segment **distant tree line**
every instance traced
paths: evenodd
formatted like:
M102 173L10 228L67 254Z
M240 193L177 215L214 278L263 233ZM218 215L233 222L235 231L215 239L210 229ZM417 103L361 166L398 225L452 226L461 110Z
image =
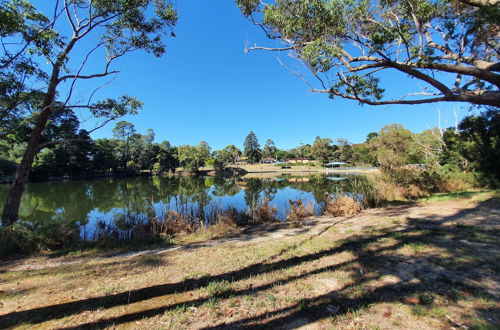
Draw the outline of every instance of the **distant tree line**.
M344 162L359 166L376 166L387 169L396 168L414 164L460 172L468 171L480 174L489 183L497 184L500 178L497 170L500 166L497 156L500 154L500 115L497 109L487 109L479 115L468 116L456 127L444 129L433 128L419 133L413 133L399 124L394 124L383 127L379 132L370 132L363 143L353 143L341 138L335 139L318 137L310 144L301 143L298 147L286 150L279 149L270 138L262 148L254 132L250 132L243 142L243 151L234 145L229 145L220 150L213 151L206 141L202 141L196 146L187 145L173 146L167 141L155 143L153 130L148 129L145 134L138 133L132 123L124 121L118 122L113 130L113 138L97 139L93 140L85 130L80 129L78 120L71 110L62 108L52 114L47 127L42 137L44 147L36 157L31 175L35 178L40 177L107 173L124 174L136 174L142 171L158 174L175 171L180 166L196 175L203 166L212 166L218 173L238 162L257 163L266 158L283 161L294 159L311 159L322 165L332 161ZM23 154L26 144L26 135L22 128L0 141L0 170L4 176L12 173Z

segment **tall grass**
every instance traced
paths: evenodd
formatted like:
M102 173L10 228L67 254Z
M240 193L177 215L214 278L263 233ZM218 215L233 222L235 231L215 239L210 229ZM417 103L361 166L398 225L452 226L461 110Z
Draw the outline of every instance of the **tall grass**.
M259 223L272 222L276 220L275 215L278 211L278 209L270 204L268 198L264 198L254 206L249 212L250 217L254 220L255 223Z
M286 220L297 221L295 220L300 220L306 218L306 217L314 215L314 204L311 202L306 203L301 199L299 199L295 201L289 199L290 208L286 216Z
M342 194L333 199L329 200L326 204L325 209L325 215L336 216L345 216L354 215L360 212L363 208L362 203L356 199L346 194Z
M428 168L424 170L403 167L395 168L384 168L378 173L370 173L364 178L357 178L350 180L351 190L355 196L359 196L364 207L377 207L385 205L389 202L394 201L420 199L418 198L427 197L434 193L443 192L457 192L467 190L478 186L477 181L477 176L473 173L467 173L456 170L447 166Z

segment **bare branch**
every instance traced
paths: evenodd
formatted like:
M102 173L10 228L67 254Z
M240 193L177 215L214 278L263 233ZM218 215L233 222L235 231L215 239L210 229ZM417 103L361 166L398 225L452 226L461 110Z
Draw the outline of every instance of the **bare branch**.
M447 97L438 97L429 99L411 100L407 100L401 99L397 100L375 101L359 97L354 97L354 96L342 93L332 90L323 90L313 89L312 92L319 93L323 93L332 94L344 98L358 101L365 104L372 105L382 105L405 104L424 104L445 101Z
M499 0L457 0L463 3L467 4L471 6L478 7L478 8L490 5L494 5L498 3Z
M287 47L279 48L263 47L255 46L253 47L249 47L245 48L245 53L249 52L247 51L257 50L274 51L286 51L294 49L295 48L291 46Z
M76 35L77 33L77 28L74 22L69 11L69 5L67 1L68 0L64 0L66 16L70 24L74 34Z

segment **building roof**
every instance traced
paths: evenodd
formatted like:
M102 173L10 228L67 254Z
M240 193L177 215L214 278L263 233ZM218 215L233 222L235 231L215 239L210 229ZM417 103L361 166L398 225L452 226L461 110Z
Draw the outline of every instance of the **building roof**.
M343 162L330 162L325 165L344 165L349 163Z

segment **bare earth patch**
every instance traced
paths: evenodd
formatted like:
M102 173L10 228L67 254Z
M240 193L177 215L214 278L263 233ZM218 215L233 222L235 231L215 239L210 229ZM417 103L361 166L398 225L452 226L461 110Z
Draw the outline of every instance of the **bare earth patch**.
M491 192L470 198L424 203L410 203L365 211L351 218L331 217L312 217L293 224L286 223L247 228L229 237L112 256L82 256L54 258L41 257L5 262L0 265L0 328L105 328L231 329L240 328L293 329L492 329L500 328L500 200Z

